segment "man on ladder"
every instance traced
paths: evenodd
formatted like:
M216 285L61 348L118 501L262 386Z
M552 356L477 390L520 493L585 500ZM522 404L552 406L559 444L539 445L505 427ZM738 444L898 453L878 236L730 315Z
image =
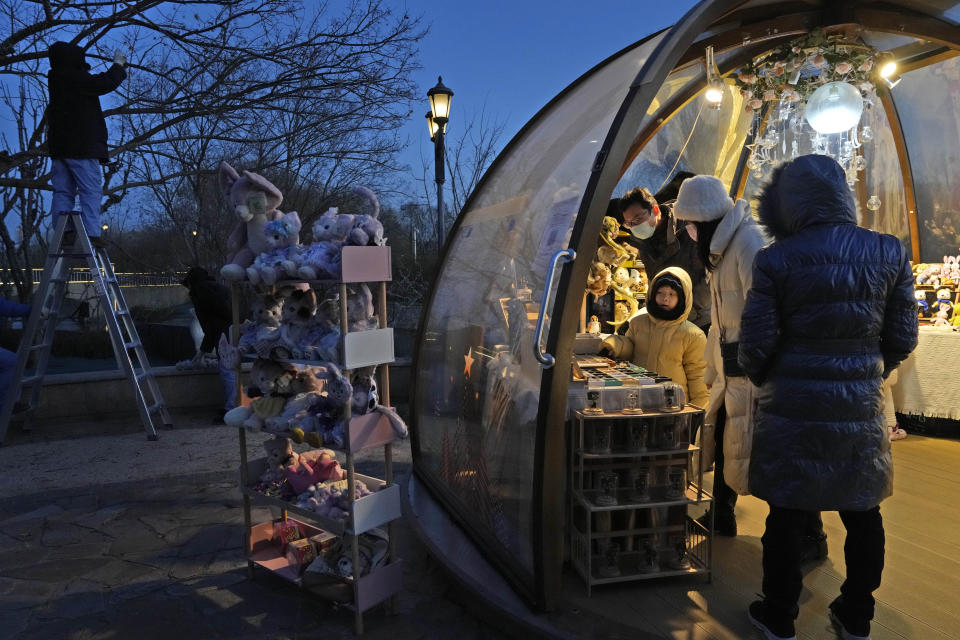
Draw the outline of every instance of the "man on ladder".
M102 197L100 163L107 163L107 129L98 96L114 91L125 78L126 56L117 50L112 66L104 73L90 75L82 47L58 41L50 47L49 102L47 113L49 153L52 161L54 231L40 287L23 334L11 386L0 414L0 443L4 438L17 401L25 400L26 428L38 401L41 384L48 363L55 330L69 278L69 261L79 257L87 262L104 311L111 342L119 365L133 385L140 415L150 439L158 438L151 416L159 414L167 426L171 421L111 264L101 237L100 213ZM35 368L30 375L24 375L32 356ZM80 213L74 210L78 198Z
M78 197L84 225L94 247L102 248L100 211L102 198L102 181L100 165L108 162L107 129L98 97L116 89L126 77L126 56L119 49L114 56L114 62L105 73L89 74L90 66L85 62L83 49L76 45L64 42L56 42L49 48L50 70L48 76L49 102L47 113L49 154L52 160L53 214L75 210L75 201ZM70 232L76 232L71 226L65 239L67 245L73 244Z

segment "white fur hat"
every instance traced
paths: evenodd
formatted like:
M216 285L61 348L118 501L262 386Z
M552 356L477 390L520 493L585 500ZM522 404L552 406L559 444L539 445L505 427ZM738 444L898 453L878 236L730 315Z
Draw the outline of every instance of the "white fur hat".
M722 182L717 177L706 175L699 175L686 180L681 184L673 210L675 216L678 220L704 222L722 218L729 210L733 208L734 204Z

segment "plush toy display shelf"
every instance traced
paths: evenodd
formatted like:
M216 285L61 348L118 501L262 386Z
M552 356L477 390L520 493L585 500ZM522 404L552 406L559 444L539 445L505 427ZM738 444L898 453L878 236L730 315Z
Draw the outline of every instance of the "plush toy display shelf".
M351 499L343 520L326 517L288 501L262 493L253 487L267 469L266 458L248 460L245 427L238 427L240 446L240 485L243 501L245 545L250 574L258 565L316 595L340 603L354 612L355 633L363 634L363 613L372 607L390 600L402 587L403 562L396 557L393 522L402 516L399 486L393 482L392 444L397 435L390 418L377 410L350 418L351 401L347 400L344 407L346 438L342 453L346 477L338 483ZM349 376L351 370L377 365L379 401L384 407L390 407L389 363L394 361L393 329L386 327L386 283L392 279L390 248L385 246L348 246L341 249L342 277L339 281L284 281L271 286L260 286L256 289L264 294L285 284L326 286L340 285L340 301L347 300L346 286L349 282L370 284L378 327L346 332L341 337L338 359L342 364L343 375ZM373 529L383 527L388 530L385 563L364 575L343 578L331 576L328 585L305 584L302 566L286 556L273 536L273 522L254 524L251 512L252 502L280 510L280 520L288 520L291 514L308 532L321 529L342 538L343 547L353 558L352 567L358 567L361 536L368 537ZM354 471L354 454L376 447L383 447L384 480L360 474ZM240 326L240 287L233 286L234 324ZM362 481L372 493L356 499L348 487ZM322 367L326 362L289 359L282 362ZM351 320L341 308L341 327ZM282 437L290 437L288 432L273 432Z

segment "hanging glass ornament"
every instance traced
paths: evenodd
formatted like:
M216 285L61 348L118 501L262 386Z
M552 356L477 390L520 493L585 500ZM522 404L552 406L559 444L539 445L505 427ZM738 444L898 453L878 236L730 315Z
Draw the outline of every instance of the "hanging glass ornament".
M868 142L872 140L874 136L872 128L868 125L865 125L862 129L860 133L860 139L865 142Z
M873 195L866 201L866 208L871 211L875 212L879 210L881 206L881 202L877 195Z
M848 83L841 81L833 81L825 84L814 92L808 100L805 112L806 119L814 129L823 134L830 134L839 133L857 125L863 112L864 104L860 91Z

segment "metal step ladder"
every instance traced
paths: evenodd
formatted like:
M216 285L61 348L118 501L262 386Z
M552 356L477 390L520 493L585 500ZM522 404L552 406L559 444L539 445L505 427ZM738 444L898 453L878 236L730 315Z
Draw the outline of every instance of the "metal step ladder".
M38 404L42 383L48 364L60 311L70 278L70 263L76 259L85 260L89 268L106 322L113 349L119 366L133 386L135 401L149 440L158 440L153 417L158 416L166 427L173 425L106 250L94 247L86 233L79 212L73 211L59 215L39 288L21 338L15 371L0 416L0 445L4 439L11 419L23 417L23 430L29 430L34 412ZM68 219L72 221L76 239L72 246L63 247ZM27 370L32 359L33 369Z

